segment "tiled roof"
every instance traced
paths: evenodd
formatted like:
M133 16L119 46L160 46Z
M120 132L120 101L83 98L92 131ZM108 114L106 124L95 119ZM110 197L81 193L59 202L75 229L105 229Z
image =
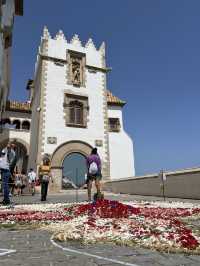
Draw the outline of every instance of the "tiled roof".
M31 108L30 103L26 102L9 101L8 102L7 100L6 106L6 110L9 111L14 111L29 112L29 113L31 112Z
M11 101L7 101L6 108L7 111L11 111L26 112L31 112L31 106L29 102L25 102ZM107 92L107 101L108 105L118 105L123 106L127 103L124 101L123 101L117 97L112 94L108 89Z
M108 89L107 92L107 103L110 105L118 105L123 106L127 103L124 101L123 101L117 97L112 94Z

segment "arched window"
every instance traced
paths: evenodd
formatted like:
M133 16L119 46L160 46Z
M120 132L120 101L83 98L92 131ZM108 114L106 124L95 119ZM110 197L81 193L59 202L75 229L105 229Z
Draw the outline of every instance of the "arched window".
M83 125L83 104L80 102L76 100L75 101L71 101L69 105L69 122L70 124L79 125Z
M10 128L11 122L9 118L6 118L1 120L1 125L5 128Z
M30 130L30 122L28 121L23 121L22 124L22 129L24 130L28 130L26 131Z
M11 120L8 118L2 120L2 124L5 124L3 125L7 124L11 124Z
M14 120L12 124L15 126L15 129L20 129L21 128L21 124L20 120Z

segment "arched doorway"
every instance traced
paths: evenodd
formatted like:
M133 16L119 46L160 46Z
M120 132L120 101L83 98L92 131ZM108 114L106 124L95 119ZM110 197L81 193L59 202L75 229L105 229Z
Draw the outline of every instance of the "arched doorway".
M26 147L22 144L18 142L14 143L16 144L15 151L17 160L16 163L16 170L20 170L18 171L23 172L26 173L27 172L27 168L28 158Z
M65 190L65 188L76 187L80 187L84 185L85 183L85 177L87 172L86 163L86 158L83 154L76 152L74 152L69 154L64 158L63 165L63 177L62 186Z
M28 148L28 144L22 140L16 139L8 139L0 143L0 151L4 148L5 148L8 142L14 143L15 144L16 162L16 169L20 171L27 172L28 156L29 151Z
M20 142L16 140L8 139L9 140L5 140L1 142L0 143L0 151L6 147L9 141L15 144L16 160L16 166L15 170L17 170L25 173L27 172L28 158L28 152L29 152L28 148L28 144L21 140L21 142ZM0 192L2 192L1 177L0 175Z
M54 179L54 183L49 188L55 191L58 191L63 188L63 176L68 175L67 171L73 171L71 170L64 170L68 168L64 164L68 165L71 159L75 163L73 164L78 165L79 170L84 168L85 164L85 157L89 155L91 151L92 147L90 144L81 141L73 140L75 141L70 141L62 144L56 148L56 149L52 155L51 160L51 172ZM84 177L85 178L85 174L82 174ZM82 167L79 166L82 165ZM81 171L84 172L84 170ZM80 180L82 180L81 177ZM76 170L76 166L75 167Z

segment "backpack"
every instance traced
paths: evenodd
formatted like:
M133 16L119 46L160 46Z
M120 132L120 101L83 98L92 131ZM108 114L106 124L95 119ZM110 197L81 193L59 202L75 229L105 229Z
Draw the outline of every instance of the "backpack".
M93 175L97 173L98 172L98 168L96 163L94 162L92 162L89 167L89 174Z

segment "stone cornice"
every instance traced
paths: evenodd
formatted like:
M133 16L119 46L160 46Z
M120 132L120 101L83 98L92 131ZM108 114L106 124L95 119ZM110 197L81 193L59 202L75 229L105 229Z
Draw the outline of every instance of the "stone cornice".
M41 59L55 62L55 63L58 62L59 64L59 62L63 64L67 64L68 63L66 59L57 58L46 55L39 53L39 57L40 55Z
M111 68L108 68L98 67L90 65L86 65L86 69L87 68L96 72L99 71L105 73L107 73L111 71Z
M46 55L40 53L39 56L40 54L41 59L55 62L56 63L67 64L68 62L68 60L59 58L53 57ZM111 68L108 68L98 67L90 65L86 65L86 68L92 70L96 72L100 71L101 72L106 73L111 71Z

